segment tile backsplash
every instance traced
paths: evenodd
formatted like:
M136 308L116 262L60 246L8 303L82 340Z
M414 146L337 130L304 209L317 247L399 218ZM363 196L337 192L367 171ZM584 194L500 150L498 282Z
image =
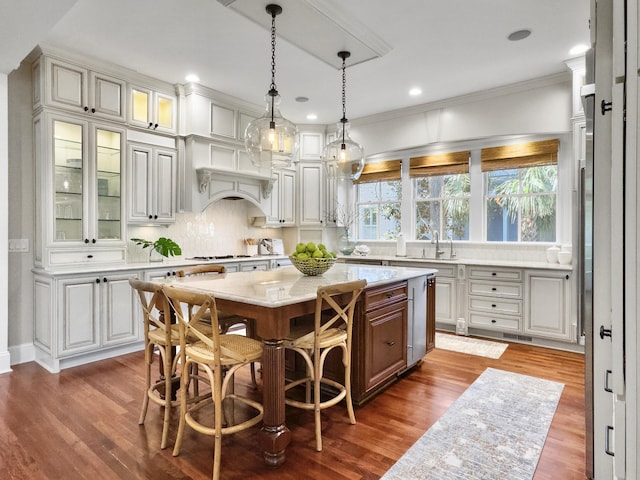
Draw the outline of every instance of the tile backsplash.
M166 227L129 225L128 230L130 238L144 238L150 240L155 240L160 237L167 237L172 239L182 247L183 257L224 255L231 254L238 255L247 253L244 241L247 238L281 238L281 229L253 227L250 223L249 212L253 204L245 200L237 200L223 199L210 204L204 211L199 213L189 212L177 214L175 223ZM146 261L148 257L148 250L144 251L130 242L128 250L128 258L130 262Z

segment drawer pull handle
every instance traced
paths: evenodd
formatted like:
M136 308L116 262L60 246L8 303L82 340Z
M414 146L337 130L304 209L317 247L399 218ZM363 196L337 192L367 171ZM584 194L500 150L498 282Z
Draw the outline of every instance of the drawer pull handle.
M393 341L387 341L386 343L389 347L393 347L395 344L395 342Z
M393 297L393 292L388 292L386 295L387 298L389 298Z
M496 308L497 305L495 304L490 305L493 307L491 308Z
M491 272L493 273L490 275L495 276L498 274L496 272Z
M497 291L497 288L496 287L492 287L491 290L493 291Z
M497 323L497 320L493 319L491 321L492 325L493 324Z

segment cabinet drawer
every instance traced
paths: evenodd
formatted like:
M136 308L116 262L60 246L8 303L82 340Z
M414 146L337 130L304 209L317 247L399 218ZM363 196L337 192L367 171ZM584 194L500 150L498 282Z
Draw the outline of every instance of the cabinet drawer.
M522 270L517 269L499 268L482 267L468 266L468 278L473 279L488 279L499 280L518 281L522 281L523 275Z
M407 282L402 282L382 286L366 290L364 294L364 299L365 311L368 311L376 309L388 304L407 299Z
M267 262L242 262L244 263L240 263L240 271L244 272L251 271L259 270L262 271L267 271L269 268L269 263Z
M102 250L98 251L88 250L80 251L62 250L53 250L49 252L49 265L81 264L86 263L98 264L105 263L125 263L125 249L115 249L113 250Z
M522 301L520 300L501 299L475 296L469 296L469 309L479 311L502 314L513 315L522 315L523 308L522 307Z
M505 298L513 298L522 299L522 284L514 282L512 283L488 282L478 281L469 281L469 294L474 295L480 295Z
M492 315L469 311L469 326L483 328L488 328L503 331L520 331L521 317L501 315Z

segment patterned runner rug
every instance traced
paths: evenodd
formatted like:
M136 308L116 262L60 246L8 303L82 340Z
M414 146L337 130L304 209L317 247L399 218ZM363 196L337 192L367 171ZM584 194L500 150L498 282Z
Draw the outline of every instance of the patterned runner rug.
M436 348L438 348L474 355L497 359L502 355L508 346L508 343L501 343L483 340L469 337L447 334L436 332Z
M564 385L560 383L495 369L487 368L479 378L456 400L442 417L415 443L382 478L382 480L409 480L413 479L452 480L472 479L501 480L530 480L533 476Z

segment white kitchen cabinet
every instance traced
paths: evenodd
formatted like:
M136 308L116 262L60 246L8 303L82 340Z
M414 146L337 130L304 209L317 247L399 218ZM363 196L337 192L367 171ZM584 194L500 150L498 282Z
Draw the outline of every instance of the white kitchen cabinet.
M36 360L50 371L56 372L63 368L140 349L141 345L140 315L136 297L128 282L129 277L137 276L137 272L96 272L90 275L74 276L67 275L58 277L39 274L35 275L35 334Z
M108 125L86 121L73 116L55 114L45 111L35 117L34 122L36 163L38 167L36 178L36 267L79 262L123 261L125 252L123 215L124 205L121 193L123 178L122 172L124 145L124 130Z
M325 216L324 205L325 190L324 185L324 169L322 163L318 162L304 162L300 161L298 165L298 181L299 189L298 193L299 203L299 213L298 226L314 226L323 225Z
M567 272L560 271L534 270L525 270L525 301L526 309L524 319L524 331L532 335L567 341L576 341L576 332L572 325L572 294L571 275Z
M523 314L522 283L522 269L469 266L467 270L468 278L468 327L507 332L520 332Z
M34 107L47 106L59 108L96 117L119 121L125 121L125 102L126 82L118 78L91 70L83 66L43 55L33 66L34 90Z
M177 132L177 97L173 94L158 91L148 88L136 86L129 86L129 113L128 120L131 125L139 126L153 131L174 134Z
M177 185L176 184L176 174L177 154L176 150L147 144L129 143L128 202L128 223L157 224L167 224L175 222Z
M317 132L299 132L299 154L300 160L321 160L322 158L324 147L324 137L323 133Z
M408 280L407 345L407 367L414 366L423 359L427 352L427 304L428 300L427 291L427 275L414 278Z
M275 180L270 195L263 203L263 209L266 215L266 224L270 226L295 226L296 198L295 194L296 174L295 170L281 170L274 173Z

